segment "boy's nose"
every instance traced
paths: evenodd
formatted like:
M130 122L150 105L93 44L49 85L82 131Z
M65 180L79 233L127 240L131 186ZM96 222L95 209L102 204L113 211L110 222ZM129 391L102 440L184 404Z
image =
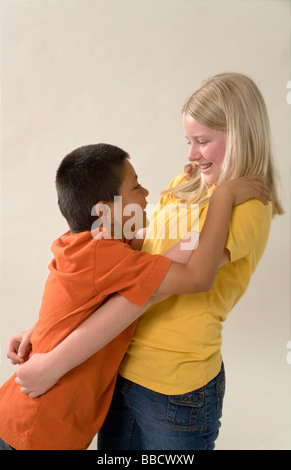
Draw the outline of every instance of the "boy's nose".
M147 197L149 194L149 192L146 188L142 187L144 195L144 197Z

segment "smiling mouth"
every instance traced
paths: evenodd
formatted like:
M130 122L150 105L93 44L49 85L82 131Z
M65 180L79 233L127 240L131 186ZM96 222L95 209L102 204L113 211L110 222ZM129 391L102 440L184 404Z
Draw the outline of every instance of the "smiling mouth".
M202 171L203 170L207 170L211 165L212 167L212 163L207 164L201 165L202 164L199 165Z

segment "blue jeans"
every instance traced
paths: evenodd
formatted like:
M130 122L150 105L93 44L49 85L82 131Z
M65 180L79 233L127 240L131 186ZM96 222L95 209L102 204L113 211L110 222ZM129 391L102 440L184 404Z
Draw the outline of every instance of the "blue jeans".
M4 441L0 438L0 450L15 450Z
M98 435L98 450L213 450L218 436L222 411L222 406L225 388L225 376L223 363L219 374L205 386L192 392L180 395L166 395L158 393L143 387L119 376L117 381L111 406L106 419Z

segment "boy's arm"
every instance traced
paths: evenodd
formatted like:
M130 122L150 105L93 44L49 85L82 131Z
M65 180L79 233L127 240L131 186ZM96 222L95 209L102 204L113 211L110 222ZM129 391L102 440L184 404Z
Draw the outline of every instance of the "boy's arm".
M180 263L185 264L187 263L193 250L197 247L199 239L200 233L198 232L192 232L183 239L177 243L166 252L162 255L169 258L176 262ZM226 262L230 261L230 254L228 249L224 248L223 254L219 264L219 267L223 266ZM190 244L190 247L186 249L184 247L184 243Z
M30 338L34 330L35 324L33 326L22 332L10 338L7 342L6 355L8 359L10 359L12 364L22 364L27 358L31 350ZM185 264L189 259L192 249L181 249L183 243L187 242L189 241L184 239L177 243L162 255L176 262ZM141 250L144 239L138 236L132 240L131 245L133 245L133 249ZM225 249L224 250L220 264L221 266L230 260L229 250ZM155 293L147 304L160 301L167 297ZM199 232L191 232L190 236L192 244L194 240L194 245L198 244ZM145 308L140 308L140 314L142 314ZM125 301L125 307L128 309L127 301ZM121 303L119 306L119 313L122 308ZM109 308L106 301L106 309ZM146 308L148 308L148 304Z
M267 205L271 199L270 191L266 187L260 177L256 176L249 176L230 181L224 183L215 190L210 200L206 219L199 240L199 247L192 252L186 264L173 263L156 292L159 294L174 294L202 292L210 289L213 284L222 259L227 254L224 250L228 229L229 222L233 205L237 205L249 199L256 198Z
M29 361L18 368L17 373L16 383L20 385L22 393L29 393L31 397L35 397L43 393L56 383L61 376L81 363L104 346L143 313L154 300L151 299L141 308L118 295L114 295L111 299L104 304L52 351L46 354L35 354ZM211 286L224 253L224 248L232 206L251 198L256 197L264 203L268 203L269 193L261 181L254 178L240 178L244 181L238 189L238 182L229 182L215 190L210 201L207 217L200 237L199 246L191 255L185 266L174 261L156 293L164 295L169 295L173 293L193 293L205 290ZM222 189L227 185L226 191Z
M189 258L185 264L177 263L173 263L157 290L156 294L166 294L170 292L175 295L183 293L193 293L207 291L211 288L215 279L223 254L233 202L231 192L223 191L223 186L214 191L210 201L207 215L204 226L199 238L199 245L197 249L191 252Z

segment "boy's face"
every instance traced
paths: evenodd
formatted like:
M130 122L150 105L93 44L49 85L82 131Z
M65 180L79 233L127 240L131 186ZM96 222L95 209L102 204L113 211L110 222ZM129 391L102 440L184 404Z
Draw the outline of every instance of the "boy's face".
M138 182L138 178L134 169L128 159L125 159L124 166L124 178L119 190L119 196L117 204L116 203L108 203L111 209L111 214L114 215L114 222L119 224L122 219L122 225L125 233L130 226L130 220L135 225L132 230L137 230L146 226L146 214L145 210L147 203L146 198L149 194L148 190L142 187ZM128 224L126 225L127 220Z

